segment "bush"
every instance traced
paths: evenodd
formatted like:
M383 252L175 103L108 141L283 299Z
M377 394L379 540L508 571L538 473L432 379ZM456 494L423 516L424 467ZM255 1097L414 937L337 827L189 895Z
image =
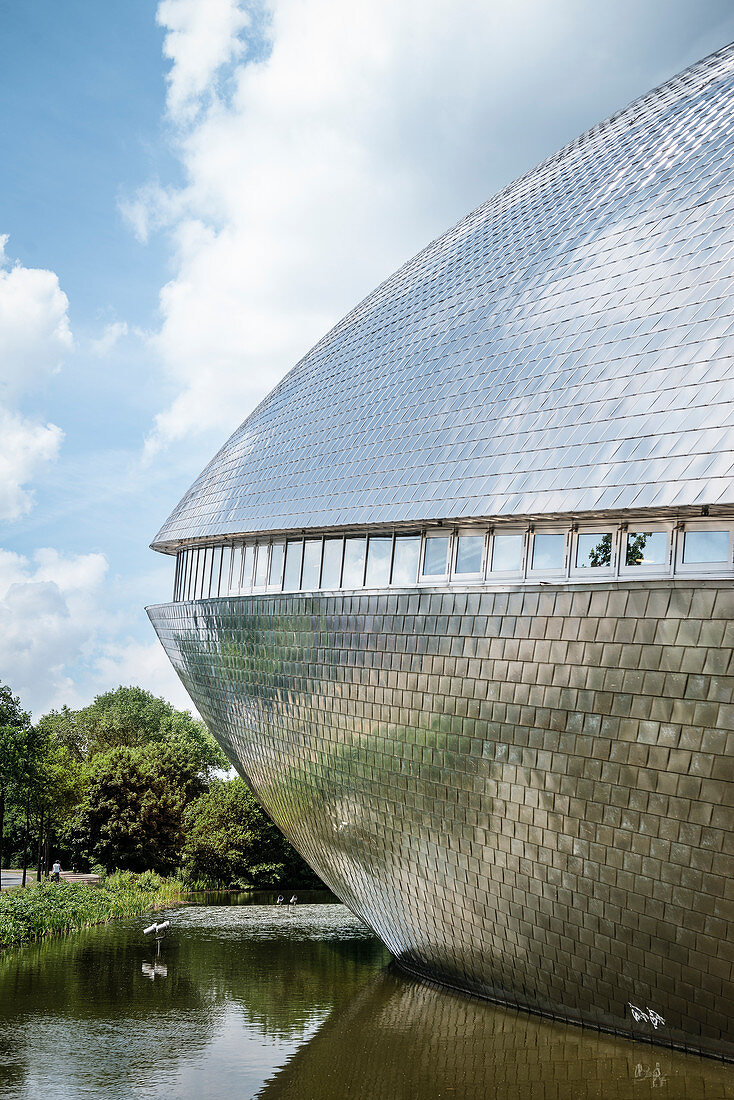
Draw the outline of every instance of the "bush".
M189 806L184 816L183 876L187 883L205 884L209 887L265 887L281 885L296 886L320 886L320 881L266 815L242 779L217 782L204 794Z

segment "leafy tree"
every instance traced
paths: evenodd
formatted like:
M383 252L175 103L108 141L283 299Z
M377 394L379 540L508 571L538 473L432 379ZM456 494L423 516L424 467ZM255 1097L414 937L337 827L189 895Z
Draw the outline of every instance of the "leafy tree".
M6 802L9 794L17 783L21 774L23 761L26 754L26 741L30 723L30 715L21 709L20 699L14 695L8 686L0 683L0 887L2 879L3 848Z
M214 783L209 790L189 806L184 817L185 843L183 853L183 870L190 880L226 886L320 885L319 880L266 815L241 778Z
M183 743L171 744L153 742L138 748L123 747L95 755L88 767L88 787L83 815L92 855L109 870L117 868L135 871L154 870L164 874L172 871L178 865L182 840L183 813L188 803L202 793L205 785L196 748Z
M187 712L177 711L166 701L141 688L133 686L121 686L114 690L97 696L92 704L77 712L64 710L50 714L56 732L73 748L82 760L114 748L139 747L158 742L189 744L196 747L203 769L223 769L228 767L226 758L202 722L194 718Z

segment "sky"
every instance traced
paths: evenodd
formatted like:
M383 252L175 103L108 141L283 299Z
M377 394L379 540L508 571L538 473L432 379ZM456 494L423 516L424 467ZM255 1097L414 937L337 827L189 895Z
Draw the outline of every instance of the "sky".
M136 683L185 708L191 705L153 634L143 607L170 599L174 561L147 548L162 522L208 460L263 396L333 324L399 265L500 188L633 99L734 38L734 6L727 0L342 0L127 0L121 5L85 0L0 0L0 676L36 716L65 704L76 708L121 683Z

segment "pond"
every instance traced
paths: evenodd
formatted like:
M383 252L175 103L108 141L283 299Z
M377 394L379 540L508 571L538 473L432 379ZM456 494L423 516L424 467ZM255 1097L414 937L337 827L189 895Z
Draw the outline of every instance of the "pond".
M166 913L172 924L159 952L141 930L150 922L144 916L38 944L0 957L0 1097L15 1100L163 1100L249 1100L342 1100L346 1097L374 1100L485 1100L489 1097L551 1100L642 1097L734 1098L734 1069L721 1063L579 1029L500 1008L415 981L395 968L379 941L347 909L325 894L302 894L296 907L274 906L271 894L216 895Z

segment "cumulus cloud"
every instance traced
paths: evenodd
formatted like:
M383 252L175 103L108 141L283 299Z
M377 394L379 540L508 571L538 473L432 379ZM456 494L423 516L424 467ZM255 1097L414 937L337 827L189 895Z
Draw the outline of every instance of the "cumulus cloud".
M162 323L152 342L168 375L175 396L156 418L147 452L200 432L229 430L336 320L404 260L492 192L636 94L717 45L715 28L708 26L709 39L696 42L696 17L682 0L640 6L633 0L598 8L590 21L585 0L452 0L276 0L253 6L250 22L237 0L163 0L157 9L170 66L168 108L185 182L180 189L146 185L125 207L140 239L164 225L171 235L173 276L160 295ZM659 69L649 57L665 58Z
M42 379L58 370L63 356L73 346L68 316L68 298L60 288L57 275L51 271L25 267L18 263L10 266L5 251L9 236L0 236L0 398L4 403L17 399L20 393L28 391Z
M29 557L0 548L0 679L11 687L36 717L48 709L63 706L79 707L88 704L96 694L131 682L163 696L182 709L194 709L158 642L141 643L133 635L130 622L123 612L113 610L114 600L108 580L108 561L102 553L63 554L52 548L41 548Z
M18 407L23 396L32 392L43 381L58 370L63 356L73 346L68 316L68 299L60 287L57 275L50 271L25 267L18 263L11 264L6 254L7 234L0 238L0 519L12 520L26 514L33 505L33 492L26 486L57 456L63 437L62 429L53 424L40 422L22 413Z
M65 703L79 704L72 674L75 664L86 655L91 655L95 637L100 626L99 601L102 584L107 568L106 557L98 553L65 556L52 549L38 549L31 559L6 550L0 550L0 667L3 681L9 683L25 704L36 712Z
M52 424L38 424L0 405L0 518L8 520L16 519L32 510L34 492L26 486L47 464L56 458L64 435L60 428Z
M174 62L168 76L167 106L171 115L182 122L190 119L200 108L201 97L211 93L211 82L223 65L242 54L244 47L238 36L249 23L249 18L239 0L206 0L205 4L197 0L162 0L158 7L157 20L166 30L163 51L165 56Z

